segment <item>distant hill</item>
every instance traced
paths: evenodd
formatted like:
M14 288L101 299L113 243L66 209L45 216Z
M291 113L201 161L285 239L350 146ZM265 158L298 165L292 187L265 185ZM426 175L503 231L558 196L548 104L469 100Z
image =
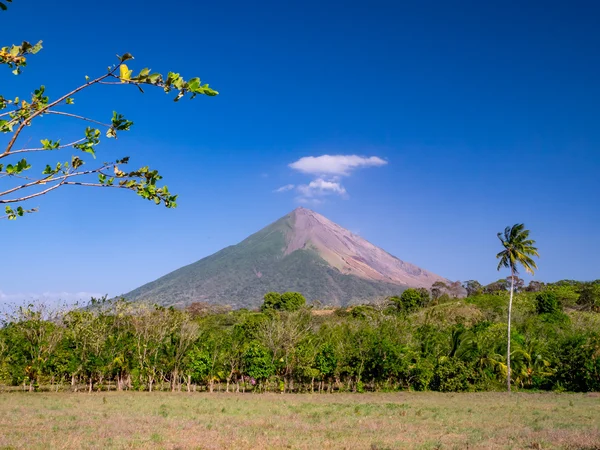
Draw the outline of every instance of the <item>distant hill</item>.
M299 208L235 245L229 247L144 285L124 295L126 299L147 301L167 306L184 306L197 302L253 308L261 305L264 294L270 291L297 291L303 293L309 301L319 300L326 305L343 305L371 301L398 294L408 287L429 287L435 282L448 280L397 258L315 212L305 208Z

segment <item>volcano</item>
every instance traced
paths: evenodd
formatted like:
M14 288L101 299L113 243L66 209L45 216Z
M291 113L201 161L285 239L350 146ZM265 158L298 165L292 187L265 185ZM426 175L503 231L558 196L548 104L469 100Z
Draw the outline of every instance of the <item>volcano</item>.
M203 302L220 305L228 305L234 308L254 308L261 305L265 293L272 291L282 292L293 291L301 292L310 301L318 300L325 305L339 306L374 301L393 295L397 295L409 287L429 287L437 281L448 282L445 278L401 260L312 210L300 207L237 244L227 247L212 255L176 270L152 282L146 284L124 295L130 301L145 301L162 305L184 307L194 302Z

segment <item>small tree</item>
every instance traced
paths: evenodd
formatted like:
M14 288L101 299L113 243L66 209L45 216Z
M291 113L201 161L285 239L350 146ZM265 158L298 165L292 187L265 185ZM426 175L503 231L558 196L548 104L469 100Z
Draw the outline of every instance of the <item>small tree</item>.
M322 389L323 383L327 377L333 376L337 367L337 357L335 353L335 349L332 344L328 342L323 345L320 349L315 358L314 362L320 376L321 380L319 391L323 390Z
M49 309L42 304L30 304L26 307L19 307L15 313L5 318L5 325L9 332L9 347L18 348L23 361L22 372L18 375L19 381L29 380L29 390L33 391L44 374L56 348L64 335L64 329L59 322L63 312Z
M9 136L4 148L0 148L0 205L5 205L3 219L14 219L27 213L35 212L38 208L21 206L38 197L65 186L79 186L124 189L133 191L143 198L170 208L175 207L177 196L169 192L167 186L159 186L160 174L146 166L129 172L120 169L130 161L128 156L102 163L88 169L82 168L91 158L96 159L96 148L102 136L116 139L119 133L130 130L134 122L113 111L111 119L102 121L65 110L74 108L75 96L84 90L100 86L133 85L143 93L143 86L160 87L165 93L176 92L175 102L189 94L191 98L200 95L214 96L218 94L206 84L202 85L198 77L186 80L177 73L170 72L165 76L145 68L134 75L126 63L134 58L130 53L117 56L117 63L109 67L107 72L93 79L86 76L84 83L68 92L51 99L47 94L45 86L40 86L28 97L6 98L0 94L0 133ZM42 116L51 116L86 122L88 125L79 139L64 143L56 135L41 140L38 146L19 145L18 140L24 136L26 130ZM28 42L0 48L0 65L8 66L18 76L27 64L27 58L43 49L41 41L34 45ZM71 148L73 155L40 166L36 174L29 156L39 153L57 153ZM0 10L7 10L6 4L0 2Z
M286 292L281 295L281 301L282 305L281 309L288 311L296 311L306 305L306 300L304 296L297 292Z
M489 294L502 292L506 292L510 287L510 283L505 279L500 279L487 285L483 287L483 292Z
M282 294L275 292L270 292L264 295L264 301L261 307L262 311L274 310L291 311L296 311L306 304L306 300L304 296L297 292L286 292Z
M528 286L524 288L525 291L530 292L539 292L543 290L545 286L546 285L542 282L533 280L528 284Z
M428 304L430 299L428 290L423 288L408 288L402 293L400 297L396 296L392 297L389 299L396 307L400 312L410 312L420 307L422 307Z
M519 264L523 266L527 272L532 274L537 267L535 261L530 257L535 256L540 257L535 246L535 241L529 238L530 231L525 229L524 224L516 224L511 227L506 227L503 233L497 233L498 238L502 243L504 250L495 255L500 261L497 268L498 271L503 267L509 268L511 272L510 297L508 311L507 375L507 391L511 392L511 367L510 363L511 331L511 323L512 305L514 289L514 284L517 277Z
M266 380L275 373L275 366L273 362L273 357L268 350L257 342L253 342L245 351L242 357L246 373L251 379L251 384L255 385L256 379L260 382Z
M478 281L474 280L468 280L463 283L463 287L467 292L467 296L470 297L475 295L480 294L483 292L483 287Z
M262 305L260 310L265 311L273 309L280 309L281 303L281 294L277 292L268 292L264 297L263 305Z
M434 301L438 299L442 294L447 293L448 287L445 283L440 281L436 281L432 286L431 289L431 296Z

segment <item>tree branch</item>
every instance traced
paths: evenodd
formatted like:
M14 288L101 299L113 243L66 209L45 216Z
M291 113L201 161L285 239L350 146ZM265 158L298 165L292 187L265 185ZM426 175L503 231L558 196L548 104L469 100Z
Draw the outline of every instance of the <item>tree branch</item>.
M28 200L45 194L49 192L58 188L64 184L64 180L60 182L44 190L21 198L15 199L4 200L0 200L0 204L4 204L20 202Z
M86 171L67 173L63 175L58 177L54 177L55 174L50 175L47 177L9 189L3 192L0 192L0 197L2 197L22 189L24 189L42 184L50 183L61 180L61 184L66 180L75 176L80 176L92 174L111 167L115 167L116 163L111 163L103 166L99 168ZM0 199L0 204L5 203L13 203L20 200L4 200Z
M85 121L86 121L100 125L110 128L111 126L110 124L106 124L102 122L101 122L81 116L69 113L57 111L50 111L50 110L45 112L45 114L50 114L61 115L79 119Z
M0 156L1 159L9 155L19 135L27 124L28 124L36 117L46 112L58 104L82 90L87 88L113 75L114 73L120 66L120 63L108 73L91 81L90 81L66 94L37 111L19 125L12 138L9 142L4 152Z
M21 153L32 152L49 151L53 151L62 149L74 146L74 145L84 141L86 140L86 138L82 138L80 139L68 144L62 145L54 149L41 148L37 148L23 149L10 152L10 155L13 155Z
M96 183L80 182L66 181L64 180L42 191L19 198L12 199L8 200L0 200L0 204L6 203L15 203L25 201L45 194L62 186L71 185L81 186L96 187L116 188L123 189L132 189L124 185L107 185ZM1 220L6 217L0 217Z
M76 185L80 186L99 187L107 187L118 188L131 189L125 185L115 184L111 185L105 184L96 183L82 182L67 181L62 184L67 185Z

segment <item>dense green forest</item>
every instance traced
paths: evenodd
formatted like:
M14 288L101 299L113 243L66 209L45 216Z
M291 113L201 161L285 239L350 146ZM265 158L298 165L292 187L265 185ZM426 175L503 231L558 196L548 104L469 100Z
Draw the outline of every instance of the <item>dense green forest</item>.
M437 282L431 290L409 289L380 303L333 309L307 304L298 293L268 293L260 311L236 310L196 302L185 310L122 301L93 300L87 307L63 312L50 311L40 304L18 309L6 317L0 329L0 385L27 390L67 389L80 390L195 390L250 392L304 392L426 390L447 391L501 390L506 376L508 280L500 280L484 287L473 281L448 286ZM567 280L549 284L532 282L527 286L518 278L513 309L512 348L512 382L515 388L564 391L600 391L600 280L585 283Z

